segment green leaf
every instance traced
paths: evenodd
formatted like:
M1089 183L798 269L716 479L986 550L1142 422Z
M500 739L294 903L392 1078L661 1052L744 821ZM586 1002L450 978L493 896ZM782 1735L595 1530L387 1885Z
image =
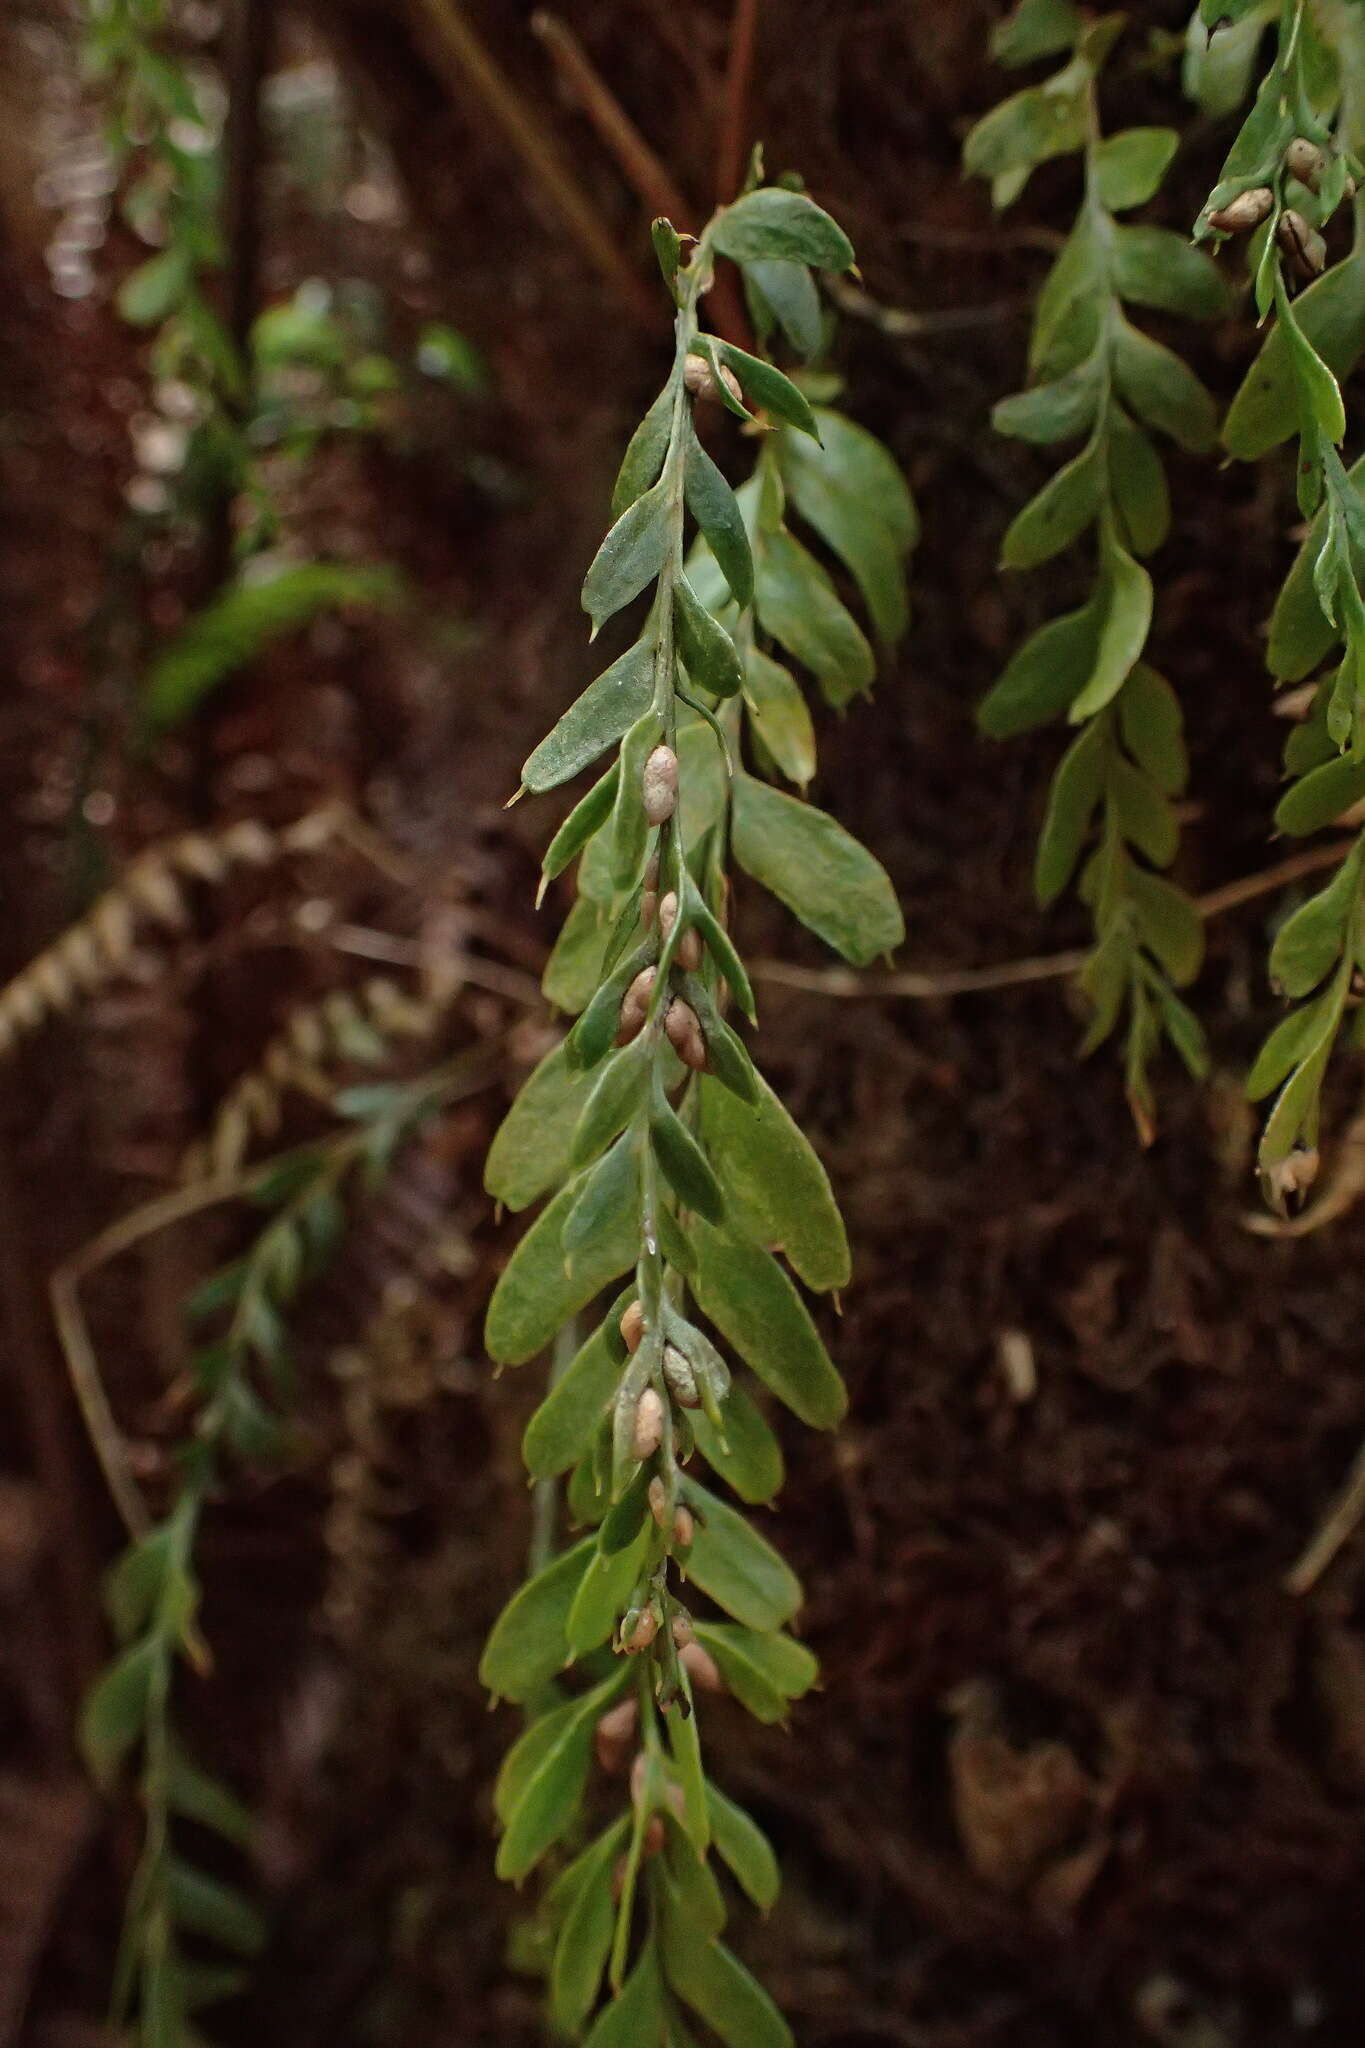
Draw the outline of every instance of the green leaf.
M780 1875L776 1857L767 1839L748 1815L708 1780L706 1788L706 1800L716 1850L753 1903L764 1913L770 1911L780 1892Z
M671 382L658 394L634 432L626 450L614 488L610 510L614 522L658 480L668 448L674 407L674 394Z
M1050 479L1040 492L1015 516L1002 542L1001 566L1012 569L1033 568L1070 545L1095 519L1100 503L1102 475L1097 444L1093 441Z
M156 1608L172 1568L178 1560L183 1547L181 1534L173 1517L133 1539L106 1572L103 1589L104 1604L117 1638L127 1643L145 1627ZM226 1295L228 1301L235 1299L241 1288L234 1285Z
M498 1877L516 1882L523 1878L570 1825L581 1799L588 1772L589 1752L596 1721L624 1689L630 1674L620 1668L596 1688L534 1722L506 1758L500 1780L507 1827L499 1846L496 1867Z
M522 783L531 792L543 793L574 777L620 739L647 712L654 695L654 645L642 639L610 665L575 701L528 758L521 771Z
M764 537L756 568L756 607L760 625L815 675L827 700L837 709L872 687L876 660L866 639L820 563L784 529Z
M1051 383L1041 384L997 402L992 411L992 426L997 433L1042 445L1069 439L1084 433L1092 426L1097 412L1101 387L1099 358L1091 356Z
M991 55L998 64L1007 67L1020 67L1043 57L1061 53L1075 45L1083 26L1083 18L1072 0L1020 0L1012 12L992 29L989 44Z
M1066 711L1094 669L1105 596L1102 586L1082 608L1047 623L1022 643L977 710L977 724L986 736L998 739L1014 737L1046 723Z
M876 859L829 815L745 774L736 776L733 804L733 839L735 856L741 867L779 898L806 925L855 966L864 966L898 946L905 934L902 916L891 882Z
M636 1148L629 1136L623 1136L592 1166L581 1174L570 1186L575 1198L567 1213L560 1239L561 1254L567 1268L571 1269L580 1252L601 1242L604 1237L635 1227L638 1217L639 1160Z
M716 337L708 337L712 355L733 372L749 402L804 433L818 438L818 429L810 404L798 387L772 364Z
M173 245L144 261L125 277L117 293L117 305L121 317L133 326L158 326L178 307L191 277L191 260L183 247Z
M728 698L738 693L742 680L739 657L731 637L699 601L686 576L679 574L673 586L674 619L678 648L693 685L721 698Z
M1062 759L1052 780L1046 814L1035 857L1034 886L1038 903L1045 908L1057 899L1071 878L1103 788L1106 736L1101 722L1093 721L1078 735Z
M513 1212L524 1209L565 1178L569 1168L573 1135L594 1085L594 1075L569 1066L565 1044L562 1040L542 1059L522 1087L495 1136L485 1164L485 1189Z
M746 1104L708 1076L701 1080L701 1122L703 1138L717 1166L721 1183L743 1226L755 1240L784 1252L800 1278L817 1292L845 1287L852 1273L845 1228L823 1164L766 1081L757 1075L755 1101Z
M1330 986L1318 997L1282 1018L1267 1037L1247 1078L1245 1092L1250 1100L1260 1100L1278 1088L1292 1070L1308 1058L1321 1039L1325 1027L1333 1034L1340 1003L1338 992Z
M759 1632L779 1629L794 1616L802 1601L800 1583L776 1550L736 1510L690 1478L685 1481L684 1494L696 1517L696 1530L688 1561L688 1578L737 1621Z
M618 1996L600 2012L587 2038L584 2048L655 2048L655 2044L663 2045L666 2020L665 1997L655 1946L651 1942L644 1947L637 1963Z
M670 497L662 479L639 497L621 514L609 531L587 573L582 590L582 606L592 620L594 631L657 578L665 559L669 543Z
M181 1748L173 1747L166 1772L166 1789L168 1805L173 1813L212 1831L237 1848L248 1850L255 1833L255 1823L250 1810L227 1786L193 1762Z
M564 1322L584 1307L594 1295L634 1263L638 1252L638 1216L625 1206L614 1212L598 1237L580 1250L571 1272L566 1268L562 1247L563 1229L579 1192L575 1183L561 1190L521 1240L497 1283L487 1314L484 1342L491 1358L508 1366L523 1363L548 1345Z
M1178 795L1185 787L1189 769L1183 739L1183 723L1178 699L1167 681L1143 662L1135 665L1117 701L1124 744L1142 770L1166 796Z
M1141 939L1178 987L1192 982L1201 970L1204 954L1204 928L1198 909L1187 895L1164 878L1133 867L1128 879Z
M553 1007L571 1016L582 1012L602 980L613 927L602 906L585 892L580 872L580 891L560 932L543 973L541 986L546 999Z
M543 858L542 873L546 882L555 879L582 850L611 814L615 802L619 780L619 769L616 763L595 783L573 809L555 834Z
M1169 496L1162 464L1147 436L1129 420L1117 406L1111 414L1108 448L1110 485L1116 513L1116 527L1137 556L1151 554L1165 540L1170 524Z
M168 1902L172 1918L180 1928L212 1940L236 1954L252 1958L263 1949L267 1928L259 1910L240 1890L176 1858L170 1858L167 1870Z
M78 1733L79 1749L93 1780L103 1791L111 1788L125 1759L141 1738L148 1712L152 1688L163 1653L154 1642L139 1642L113 1660L87 1692L80 1711Z
M726 1215L725 1199L711 1166L695 1140L665 1100L660 1099L652 1106L649 1127L652 1146L666 1179L685 1207L719 1225Z
M391 566L301 562L281 569L271 577L230 584L202 610L194 614L153 661L138 707L142 721L153 731L165 731L189 718L209 694L271 643L303 628L325 612L354 607L394 609L403 601L406 586Z
M685 491L687 507L704 535L712 553L721 568L735 602L744 607L753 600L754 571L751 550L740 507L728 481L689 428L685 457Z
M1163 127L1136 127L1116 133L1100 142L1094 150L1094 167L1099 198L1112 211L1120 211L1146 204L1159 187L1180 140L1175 130Z
M698 1851L704 1855L710 1844L710 1825L705 1796L705 1780L701 1762L699 1730L691 1684L683 1668L682 1685L689 1712L674 1711L669 1714L669 1740L676 1776L683 1793L684 1803L683 1825Z
M756 647L751 647L745 656L743 694L750 715L752 730L781 772L804 789L816 770L816 746L813 722L803 694L789 670Z
M490 1633L479 1668L480 1683L495 1697L522 1703L531 1702L567 1661L566 1623L580 1584L595 1553L594 1539L588 1537L555 1558L514 1593Z
M1217 410L1214 400L1200 380L1176 354L1120 318L1116 333L1115 368L1119 391L1139 417L1193 452L1207 452L1217 439Z
M842 1419L847 1407L847 1393L791 1280L765 1248L749 1240L698 1225L698 1268L694 1278L694 1292L702 1311L769 1389L811 1427L832 1428Z
M1301 328L1282 284L1277 289L1278 327L1283 329L1293 365L1300 430L1306 436L1314 426L1331 444L1339 443L1345 435L1346 420L1343 400L1337 380Z
M1111 304L1113 293L1111 274L1113 223L1093 209L1084 208L1044 284L1037 303L1029 349L1029 369L1031 378L1059 378L1091 356L1100 339L1101 310Z
M701 1409L690 1417L698 1449L714 1470L747 1505L762 1505L779 1493L785 1472L780 1445L761 1413L741 1387L734 1385L725 1396L721 1417L725 1438Z
M1075 61L1049 80L1008 97L986 113L967 134L962 152L965 171L992 180L996 207L1011 203L1034 168L1053 157L1078 151L1086 145L1089 67Z
M1273 817L1278 829L1293 836L1302 836L1332 823L1365 796L1365 761L1334 759L1311 771L1289 789L1280 800Z
M695 1946L688 1958L686 1968L671 1980L675 1991L695 2011L728 2048L794 2048L794 2036L771 1999L733 1954L718 1942ZM646 2037L635 2037L642 2048Z
M1079 723L1104 708L1119 692L1143 649L1150 629L1153 600L1151 580L1147 573L1117 541L1107 537L1102 550L1104 581L1102 588L1103 615L1090 679L1069 707L1070 722Z
M1269 966L1272 983L1287 996L1296 999L1307 995L1337 965L1343 949L1360 888L1360 876L1365 840L1359 840L1330 882L1296 909L1279 928L1271 949Z
M1230 288L1210 257L1173 230L1144 224L1118 227L1114 232L1115 285L1122 298L1190 318L1215 319L1229 312L1232 301Z
M645 1563L652 1528L647 1513L644 1521L626 1545L594 1556L580 1579L566 1623L568 1649L579 1659L606 1642L630 1603L631 1596ZM644 1508L643 1487L639 1504Z
M630 1043L614 1052L597 1071L597 1078L576 1126L570 1150L570 1162L575 1168L588 1164L625 1128L641 1098L652 1063L653 1047L649 1037L642 1032Z
M831 217L805 195L778 187L755 189L723 210L711 233L712 246L738 263L791 261L841 273L854 264L853 245Z
M624 1349L619 1336L619 1319L633 1293L633 1287L623 1292L605 1320L580 1348L562 1375L554 1382L527 1425L522 1448L527 1469L534 1478L552 1478L569 1469L586 1452L619 1380Z
M619 758L620 778L611 820L609 841L612 879L616 890L629 890L640 880L650 829L643 805L642 778L647 759L663 735L659 712L651 708L631 727L622 740Z
M1112 754L1107 765L1107 787L1109 798L1115 809L1122 837L1146 856L1155 866L1164 867L1173 859L1178 846L1178 824L1171 806L1151 781L1123 757Z
M579 1875L556 1942L549 1984L549 2010L554 2027L568 2034L578 2033L595 2003L610 1949L615 1920L615 1906L612 1894L612 1870L626 1839L629 1823L624 1816L581 1855L573 1868Z
M666 1817L666 1846L658 1868L661 1880L660 1899L664 1950L673 1949L684 1965L692 1942L714 1939L725 1925L725 1905L715 1873L687 1832L671 1815ZM706 1805L703 1784L700 1797L704 1813Z
M1234 398L1223 427L1223 442L1231 454L1243 461L1255 461L1297 430L1299 421L1293 358L1285 325L1277 321ZM1329 371L1339 380L1348 376L1365 349L1365 245L1311 284L1293 303L1296 324Z
M872 435L837 413L821 408L815 413L821 442L783 435L778 452L783 481L796 510L843 562L857 582L880 640L891 646L903 636L908 619L908 603L902 558L918 536L918 522L910 493L893 458Z
M744 265L744 281L755 316L755 329L769 329L774 320L780 325L793 349L806 360L818 353L824 340L820 296L807 264L783 260L756 260Z
M730 1691L755 1718L767 1724L786 1722L790 1702L806 1694L819 1676L817 1660L803 1645L783 1633L761 1633L738 1625L706 1622L697 1624L697 1637L713 1656Z

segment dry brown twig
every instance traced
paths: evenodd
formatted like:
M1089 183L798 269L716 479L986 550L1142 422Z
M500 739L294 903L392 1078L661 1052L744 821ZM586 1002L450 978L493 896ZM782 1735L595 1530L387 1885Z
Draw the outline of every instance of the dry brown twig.
M1065 977L1078 972L1089 956L1088 951L1080 949L972 968L933 971L905 970L870 975L846 968L809 969L781 961L760 959L750 967L754 978L807 993L844 998L880 999L892 996L920 1001L1001 989ZM1207 921L1329 866L1339 865L1355 842L1348 840L1308 849L1254 875L1242 877L1196 899L1196 908Z

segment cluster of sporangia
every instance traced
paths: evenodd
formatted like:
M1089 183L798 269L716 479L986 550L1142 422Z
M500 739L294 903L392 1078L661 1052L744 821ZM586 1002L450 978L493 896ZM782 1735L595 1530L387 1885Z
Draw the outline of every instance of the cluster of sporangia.
M1276 241L1298 285L1308 285L1323 272L1326 264L1325 238L1294 208L1284 208L1275 227ZM1269 186L1255 186L1240 193L1226 205L1207 213L1208 226L1224 234L1250 234L1275 211L1275 194ZM1285 172L1315 194L1330 164L1326 152L1309 139L1298 137L1289 145L1284 158ZM1345 182L1346 197L1353 196L1356 187L1349 175Z

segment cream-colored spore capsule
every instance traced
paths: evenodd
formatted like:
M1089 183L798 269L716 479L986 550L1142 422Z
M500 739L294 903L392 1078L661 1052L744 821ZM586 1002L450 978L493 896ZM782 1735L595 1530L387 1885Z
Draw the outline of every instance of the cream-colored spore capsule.
M671 819L675 810L678 785L678 759L672 748L664 743L652 750L645 763L642 776L642 801L648 823L657 827Z
M665 1411L661 1395L652 1387L647 1387L641 1394L636 1405L633 1428L632 1447L634 1456L642 1462L653 1456L658 1450L662 1441Z
M684 1408L698 1408L701 1404L695 1372L688 1358L675 1345L667 1344L664 1350L662 1365L665 1381L674 1399Z
M684 1505L680 1505L675 1509L672 1532L674 1544L681 1549L690 1549L694 1540L695 1532L695 1523L691 1511Z
M638 1613L628 1629L622 1635L622 1646L628 1654L640 1654L649 1649L658 1634L659 1622L652 1608L645 1608Z
M629 1353L634 1354L638 1349L644 1334L645 1326L643 1304L638 1298L630 1302L620 1318L619 1327L621 1337Z
M1323 238L1295 209L1286 209L1281 215L1275 229L1278 242L1300 279L1305 282L1322 273L1326 260L1326 246Z
M1218 231L1229 234L1249 232L1267 218L1274 206L1274 195L1270 187L1255 187L1242 192L1224 206L1211 212L1208 217L1208 224Z
M718 1693L724 1689L721 1673L713 1657L700 1642L693 1641L683 1646L680 1651L680 1661L694 1687L705 1692Z
M696 972L701 965L702 947L700 936L694 927L689 927L679 938L676 955L679 964L687 971ZM659 929L662 940L668 941L678 917L678 900L675 892L669 891L658 904Z
M704 1035L695 1012L686 1001L678 997L669 1006L665 1019L665 1030L670 1042L684 1064L695 1071L705 1071L707 1066L707 1053Z
M639 1714L639 1700L632 1694L602 1715L597 1722L595 1732L595 1749L599 1766L605 1773L613 1775L625 1768L626 1761L635 1744Z
M1318 145L1305 137L1297 137L1289 145L1285 153L1285 168L1301 183L1316 193L1328 166L1327 153Z
M709 362L701 354L691 353L686 358L684 369L684 380L688 391L696 397L719 398L716 381ZM722 365L720 373L723 385L735 400L742 402L742 389L737 378L728 366Z
M648 1491L648 1502L653 1519L661 1529L668 1519L668 1493L663 1479L657 1475L650 1480Z
M615 1042L618 1046L627 1044L637 1036L644 1025L657 972L656 966L650 965L641 970L630 984L622 1000Z

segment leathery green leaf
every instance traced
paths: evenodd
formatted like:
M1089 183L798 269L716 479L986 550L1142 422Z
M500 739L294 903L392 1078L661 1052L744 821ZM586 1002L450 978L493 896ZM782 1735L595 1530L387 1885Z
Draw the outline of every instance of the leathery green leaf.
M866 639L820 563L784 530L764 535L756 566L756 607L760 625L814 675L828 701L837 709L872 687L876 660Z
M757 648L751 648L745 657L743 691L752 731L783 775L805 789L816 770L816 741L811 713L798 684L785 667Z
M621 656L581 694L522 766L522 782L528 790L541 794L572 778L620 738L648 708L653 696L653 644L643 639Z
M557 1557L516 1591L497 1621L485 1647L479 1669L480 1681L493 1696L520 1702L530 1701L567 1662L566 1624L577 1590L594 1552L593 1538L586 1538Z
M543 1058L525 1082L495 1135L485 1166L485 1186L489 1194L515 1212L530 1205L566 1176L573 1134L594 1084L595 1075L570 1067L563 1040Z
M728 698L738 693L742 679L739 657L731 637L698 600L686 576L680 574L675 581L673 594L675 627L678 647L693 685L721 698Z
M802 1596L799 1582L775 1549L753 1529L745 1517L691 1478L685 1481L684 1494L696 1517L696 1529L688 1563L688 1578L737 1621L759 1632L780 1629L798 1610Z
M655 2043L662 2043L665 2021L665 1996L655 1948L649 1943L642 1951L639 1959L620 1992L599 2014L587 2038L584 2048L654 2048Z
M794 2036L769 1996L731 1952L718 1942L695 1946L688 1958L687 1967L673 1982L673 1988L729 2048L794 2048Z
M606 1285L634 1263L638 1249L638 1218L628 1206L615 1210L598 1236L580 1249L570 1272L565 1263L562 1244L564 1226L579 1192L573 1182L561 1190L521 1240L498 1281L486 1316L485 1341L490 1357L506 1366L524 1363L548 1345L563 1324L586 1305Z
M619 517L606 536L586 576L582 592L582 604L596 629L655 580L663 565L669 541L669 496L662 480L638 497Z
M832 271L843 271L853 266L854 254L851 242L830 216L805 195L777 186L752 190L724 210L713 232L714 246L737 262L793 261Z
M734 600L743 607L751 601L753 593L753 559L740 507L730 484L691 431L687 443L685 459L685 491L687 505L722 570Z
M613 1672L602 1684L535 1723L509 1755L503 1776L516 1779L516 1796L508 1811L506 1829L499 1845L496 1867L499 1877L517 1882L525 1876L568 1828L580 1804L587 1775L591 1740L596 1721L625 1687L629 1674L624 1669ZM520 1749L546 1723L552 1724L536 1744L528 1762L514 1773L509 1770Z
M780 1890L780 1875L776 1857L766 1837L746 1812L708 1780L706 1788L706 1798L716 1850L742 1888L760 1911L767 1913L775 1903Z
M718 1231L700 1222L697 1227L698 1264L692 1285L702 1311L769 1389L811 1427L832 1428L842 1419L847 1407L847 1393L791 1280L765 1248L731 1231Z
M860 967L897 948L904 936L903 918L891 882L877 860L828 814L741 773L735 779L733 802L734 853L741 867L778 897L800 920L851 963Z
M724 1437L700 1408L690 1417L697 1447L710 1466L747 1505L760 1505L770 1500L780 1491L784 1475L784 1463L780 1445L766 1421L742 1387L732 1384L720 1408Z
M615 1919L615 1907L612 1894L612 1867L625 1842L629 1823L624 1816L592 1844L577 1861L578 1876L572 1892L572 1902L558 1933L550 1976L549 2007L553 2023L566 2033L578 2032L595 2003L610 1949Z
M1047 810L1035 857L1034 884L1038 902L1045 908L1057 899L1073 874L1095 809L1102 792L1106 737L1100 722L1092 721L1076 738L1059 764L1050 788Z
M770 1724L786 1721L790 1702L808 1692L818 1676L818 1662L805 1646L782 1632L761 1632L736 1624L701 1622L696 1625L697 1636L714 1658L729 1689L755 1718Z
M735 1203L740 1220L753 1239L783 1251L801 1280L818 1292L847 1286L852 1269L846 1232L824 1167L806 1138L762 1076L756 1075L756 1100L747 1104L709 1077L701 1079L702 1131L727 1196Z
M603 1322L583 1344L563 1374L553 1384L528 1423L522 1446L526 1467L533 1478L552 1478L571 1468L587 1450L619 1379L625 1348L619 1334L619 1320L634 1292L633 1285L621 1294Z

